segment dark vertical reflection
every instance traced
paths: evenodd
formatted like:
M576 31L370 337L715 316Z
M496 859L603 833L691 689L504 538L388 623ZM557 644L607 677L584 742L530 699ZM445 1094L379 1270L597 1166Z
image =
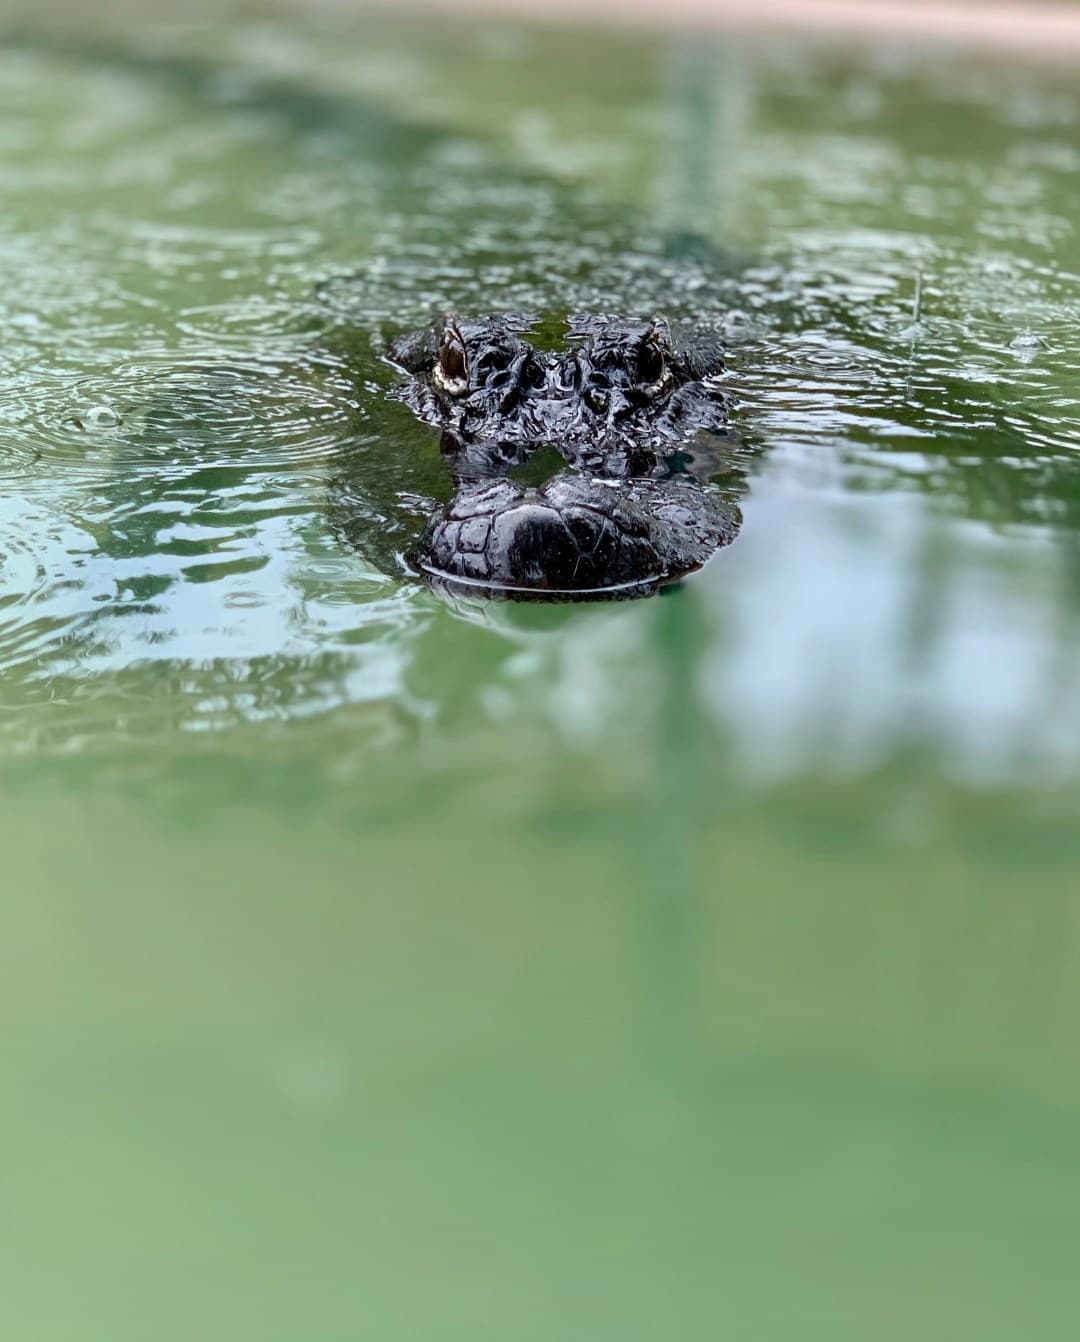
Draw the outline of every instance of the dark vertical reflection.
M642 790L637 819L625 829L632 839L628 852L627 883L635 912L635 960L643 1065L650 1082L667 1093L684 1090L700 1064L698 1007L700 994L716 988L701 982L701 921L703 904L722 877L703 868L702 837L724 803L713 786L722 773L716 766L717 740L704 712L699 689L702 659L709 631L702 607L689 590L678 588L657 599L648 628L649 701L642 738L649 780Z
M698 35L673 37L668 49L662 86L667 133L658 177L656 210L659 223L666 232L669 252L693 254L703 241L728 247L733 246L739 205L740 169L752 112L753 93L752 68L744 50L727 40Z

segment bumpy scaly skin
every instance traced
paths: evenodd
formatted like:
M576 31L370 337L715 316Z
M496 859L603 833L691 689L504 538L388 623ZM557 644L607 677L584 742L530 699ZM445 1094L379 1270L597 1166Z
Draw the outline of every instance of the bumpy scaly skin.
M569 350L543 354L523 339L529 318L515 314L442 325L401 338L390 350L390 361L410 375L399 394L419 418L443 429L443 451L455 481L455 498L431 518L413 552L413 562L430 580L521 596L613 596L645 593L702 565L717 549L735 539L740 520L737 508L690 475L670 473L668 458L702 432L724 433L729 401L710 379L724 367L719 344L707 338L677 346L665 321L635 322L603 317L572 317L568 324ZM570 465L541 487L530 489L505 474L542 444L554 445Z
M613 487L609 482L562 473L539 489L525 489L508 480L463 483L451 503L430 520L416 549L417 563L426 574L486 588L538 593L615 594L637 588L652 589L700 565L737 535L738 514L714 492L706 492L690 480L631 480Z
M441 373L439 355L451 326L432 327L400 338L390 348L389 361L413 375L401 390L401 397L421 420L439 427L466 442L533 442L543 440L543 428L536 412L541 409L541 393L549 376L545 357L520 337L521 331L528 329L529 318L519 313L452 323L466 354L468 374L463 390L452 389Z

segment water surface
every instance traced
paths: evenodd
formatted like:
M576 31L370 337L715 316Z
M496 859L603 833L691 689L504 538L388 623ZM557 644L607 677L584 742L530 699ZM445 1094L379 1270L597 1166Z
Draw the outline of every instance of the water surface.
M25 21L0 49L0 779L4 1192L2 1317L19 1340L716 1338L1058 1338L1072 1333L1077 1196L1080 717L1080 243L1075 228L1080 102L1072 77L924 53L331 16L288 23L248 10L211 23ZM741 539L676 591L652 601L552 608L441 601L404 573L397 556L447 485L433 434L382 397L394 374L378 357L391 336L445 308L536 310L549 333L574 308L690 319L725 331L739 412L722 478L745 513Z

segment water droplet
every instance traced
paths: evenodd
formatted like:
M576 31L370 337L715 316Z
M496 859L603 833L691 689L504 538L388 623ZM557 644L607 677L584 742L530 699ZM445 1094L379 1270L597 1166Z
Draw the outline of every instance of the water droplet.
M76 417L76 423L85 429L94 430L112 429L120 426L122 421L118 412L108 405L97 405L88 408Z
M1024 332L1017 335L1011 342L1009 348L1019 362L1029 362L1033 361L1038 352L1046 348L1045 342L1038 336L1031 332Z
M927 334L929 329L926 323L919 321L915 321L897 330L897 339L903 342L911 343L920 339Z

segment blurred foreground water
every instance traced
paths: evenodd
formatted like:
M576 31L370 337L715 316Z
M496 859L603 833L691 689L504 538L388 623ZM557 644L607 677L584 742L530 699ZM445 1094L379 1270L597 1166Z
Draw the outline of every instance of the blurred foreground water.
M0 827L4 855L0 918L0 1327L17 1342L657 1339L1057 1339L1074 1335L1080 1302L1071 1258L1080 1228L1080 979L1080 455L1080 240L1075 232L1080 100L1073 77L907 53L332 16L287 24L247 9L203 24L24 19L0 49ZM693 318L726 330L740 412L725 479L743 498L743 536L702 573L663 599L609 606L446 605L406 577L395 558L445 483L432 435L379 396L394 379L376 357L390 334L447 307L529 306L551 323L572 307Z

